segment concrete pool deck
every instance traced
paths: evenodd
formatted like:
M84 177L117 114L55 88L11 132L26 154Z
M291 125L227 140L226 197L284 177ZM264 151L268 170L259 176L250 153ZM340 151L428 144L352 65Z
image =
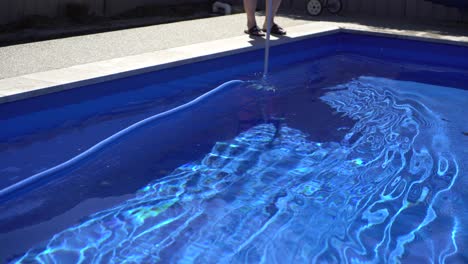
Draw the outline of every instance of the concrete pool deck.
M227 16L209 18L95 34L9 46L0 48L0 103L4 103L105 81L223 56L263 48L265 39L253 39L243 33L245 21L245 13ZM319 21L300 16L279 16L277 22L287 29L289 35L278 39L273 36L271 45L276 45L315 36L342 31L360 31L370 34L389 34L399 37L424 39L430 41L468 45L468 30L463 28L446 28L434 26L408 24L404 22L377 21L369 19L363 21L337 18ZM261 23L263 18L259 18L257 22Z

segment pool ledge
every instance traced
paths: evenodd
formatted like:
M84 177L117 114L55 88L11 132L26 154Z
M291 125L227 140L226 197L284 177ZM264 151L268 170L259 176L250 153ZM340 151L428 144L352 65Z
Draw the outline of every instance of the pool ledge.
M0 80L0 103L5 103L83 86L163 69L225 56L263 48L265 39L252 39L245 35L237 37L195 44L158 51L73 66L65 68L29 74ZM272 37L271 45L277 45L302 40L308 38L341 32L349 32L365 34L391 36L400 38L415 39L441 43L447 43L468 46L468 38L463 37L440 35L432 33L374 28L361 25L354 25L324 22L314 22L288 28L288 36L280 38Z

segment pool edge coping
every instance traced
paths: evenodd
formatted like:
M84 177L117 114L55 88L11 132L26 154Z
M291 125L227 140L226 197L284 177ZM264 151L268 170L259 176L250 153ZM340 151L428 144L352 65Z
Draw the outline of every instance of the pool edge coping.
M200 43L135 55L83 64L64 68L28 74L0 80L0 104L26 99L47 94L137 75L184 65L261 49L264 47L265 39L249 39L247 35ZM272 37L271 46L280 45L300 41L306 39L343 32L348 33L389 37L463 46L468 46L468 37L450 36L419 31L413 31L375 28L361 25L340 25L323 22L312 22L307 24L291 27L288 31L288 36L283 38Z

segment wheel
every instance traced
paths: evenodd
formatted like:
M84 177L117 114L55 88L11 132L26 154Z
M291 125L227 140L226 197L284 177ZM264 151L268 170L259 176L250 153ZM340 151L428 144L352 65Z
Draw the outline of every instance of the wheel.
M327 8L330 13L334 14L338 14L342 9L342 1L340 0L328 0Z
M308 4L307 5L307 11L310 15L315 16L317 16L321 14L322 10L322 3L318 0L309 0Z

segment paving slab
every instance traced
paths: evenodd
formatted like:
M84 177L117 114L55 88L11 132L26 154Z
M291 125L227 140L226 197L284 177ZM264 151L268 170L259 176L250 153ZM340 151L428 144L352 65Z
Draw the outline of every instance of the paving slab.
M201 19L151 26L80 36L9 46L0 48L0 79L22 75L30 73L62 68L76 65L156 51L198 43L234 37L244 35L243 31L246 23L245 14L237 14L233 15ZM277 22L285 27L289 27L310 22L309 20L284 17L278 17ZM258 24L263 23L263 18L259 17Z

